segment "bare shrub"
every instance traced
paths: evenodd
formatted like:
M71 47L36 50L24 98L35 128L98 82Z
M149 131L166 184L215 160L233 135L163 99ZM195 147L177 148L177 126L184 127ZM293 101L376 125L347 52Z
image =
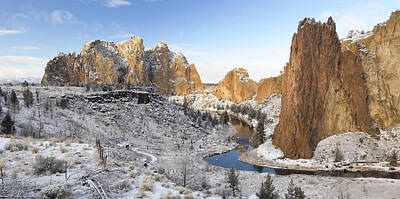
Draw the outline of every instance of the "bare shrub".
M38 147L33 147L32 149L32 153L38 153L39 149Z
M65 141L65 145L66 147L70 147L71 145L71 140L67 139Z
M69 186L65 184L57 184L55 185L50 185L43 189L40 194L42 199L68 199L71 194Z
M12 141L14 140L10 141L7 143L6 144L4 147L5 150L9 150L13 152L16 151L20 151L24 149L24 144L22 142L18 141ZM14 146L14 150L13 148Z
M35 161L33 165L34 173L38 175L48 172L52 174L57 173L65 173L66 171L65 161L63 160L56 159L55 157L44 157L40 155L38 155L35 157Z
M143 181L141 186L140 189L143 189L145 191L149 191L153 192L154 190L154 183L153 179L149 176L147 176Z

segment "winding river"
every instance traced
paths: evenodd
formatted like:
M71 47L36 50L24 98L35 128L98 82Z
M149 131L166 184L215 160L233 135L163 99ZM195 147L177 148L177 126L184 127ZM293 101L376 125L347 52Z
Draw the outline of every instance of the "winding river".
M279 175L288 175L295 174L312 175L327 176L350 177L355 178L362 177L385 178L396 179L400 179L400 173L387 172L377 171L363 171L337 170L333 171L325 170L308 170L298 169L276 168L265 167L246 163L242 162L237 158L243 154L252 149L252 147L249 141L250 138L253 133L253 128L246 123L242 121L236 119L231 121L233 125L237 130L236 139L237 143L239 143L238 147L232 150L228 151L224 153L217 154L203 158L204 161L210 164L221 167L226 168L231 168L232 166L237 170L248 171L252 171L261 173L266 172L273 173Z
M263 167L242 162L238 158L244 153L252 149L252 147L249 142L250 137L253 133L253 128L245 123L238 121L232 121L234 127L236 128L237 132L236 137L236 141L241 145L236 148L232 150L228 151L224 153L218 154L203 158L203 160L210 164L218 166L225 168L230 168L233 166L237 170L250 171L275 173L275 169L267 167Z

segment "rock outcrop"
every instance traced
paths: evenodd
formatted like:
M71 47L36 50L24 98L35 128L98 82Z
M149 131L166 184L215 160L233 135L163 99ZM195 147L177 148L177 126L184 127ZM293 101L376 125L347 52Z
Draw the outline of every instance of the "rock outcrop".
M196 91L203 90L204 88L201 82L200 77L194 65L194 64L189 65L185 57L180 53L177 54L170 51L166 43L162 42L158 42L157 45L147 51L146 50L147 67L149 71L150 76L150 80L157 85L158 92L163 93L169 93L179 95L186 95L190 93L190 91Z
M331 17L326 23L317 22L313 19L306 18L299 23L297 33L293 36L289 63L284 69L282 80L282 103L280 120L274 132L273 144L278 145L288 158L311 158L318 142L332 135L348 132L362 131L374 136L380 133L369 113L367 88L363 78L363 71L360 58L350 51L342 52L341 47L336 31L336 26Z
M154 47L145 52L143 44L143 40L137 37L131 37L129 41L125 41L118 44L111 42L97 40L84 43L84 49L78 55L74 54L61 54L48 62L42 79L42 83L51 85L60 84L98 83L107 84L121 84L155 86L158 92L163 93L182 95L186 95L193 91L204 90L200 77L194 65L189 65L185 57L181 54L177 54L169 50L167 45L163 42L160 42Z
M257 83L249 78L248 72L242 68L236 68L225 75L224 79L219 82L216 89L214 93L216 97L221 98L232 101L236 103L240 103L252 97L256 94L257 90Z
M282 79L281 76L277 76L279 77L274 77L261 79L258 83L257 93L256 97L257 101L261 101L269 97L273 94L281 94Z
M362 59L362 67L364 71L364 76L368 90L368 106L371 115L378 125L379 127L384 129L393 127L400 122L400 64L400 10L392 13L389 19L384 23L376 25L371 32L360 32L354 31L350 32L348 37L342 40L342 51L350 51L354 53Z

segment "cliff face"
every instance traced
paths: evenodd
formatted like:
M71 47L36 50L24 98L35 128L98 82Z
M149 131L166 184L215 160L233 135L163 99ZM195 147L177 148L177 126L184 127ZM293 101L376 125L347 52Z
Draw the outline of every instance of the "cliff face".
M350 50L362 59L362 67L365 73L364 76L368 90L368 105L371 115L378 125L383 129L392 127L400 122L399 113L400 115L400 29L400 11L395 11L387 21L374 27L372 31L363 34L351 35L343 40L342 41L342 51Z
M350 51L342 53L340 43L337 36L335 24L331 18L325 23L316 22L312 19L307 18L299 23L297 33L293 35L289 64L285 67L282 79L282 103L280 121L275 129L273 143L281 148L287 158L310 158L319 141L332 135L352 131L363 131L375 136L378 132L369 114L367 102L368 97L367 90L363 78L363 72L359 58Z
M261 79L258 83L257 93L256 97L257 101L262 101L262 100L267 98L273 94L280 94L282 89L281 87L282 85L282 80L281 76L277 76L279 77L274 77Z
M238 68L229 72L225 75L224 79L219 82L214 94L216 97L221 98L232 101L236 103L240 103L252 97L256 94L257 90L257 83L249 78L248 72L242 68Z
M200 77L194 65L189 65L185 57L181 54L176 54L170 51L164 42L160 42L154 47L147 51L144 51L143 40L137 37L131 37L131 40L117 44L113 42L109 42L97 40L85 43L83 50L77 56L75 54L61 54L48 62L42 79L42 83L53 84L68 83L72 84L83 83L127 84L134 85L153 85L157 87L158 92L171 94L184 95L188 94L192 91L202 90L203 86L201 82Z

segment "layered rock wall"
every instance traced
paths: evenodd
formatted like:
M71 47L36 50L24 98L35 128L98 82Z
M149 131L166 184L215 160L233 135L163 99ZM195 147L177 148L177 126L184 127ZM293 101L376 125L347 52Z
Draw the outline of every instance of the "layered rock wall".
M287 158L310 158L319 141L335 134L352 131L364 131L374 136L379 133L372 119L369 114L367 102L367 89L363 80L363 72L359 58L349 51L345 53L341 53L341 45L337 36L335 24L331 18L325 23L317 22L313 19L306 18L299 23L297 33L293 35L289 65L285 67L282 79L282 103L280 119L279 123L275 129L273 143L281 148Z

